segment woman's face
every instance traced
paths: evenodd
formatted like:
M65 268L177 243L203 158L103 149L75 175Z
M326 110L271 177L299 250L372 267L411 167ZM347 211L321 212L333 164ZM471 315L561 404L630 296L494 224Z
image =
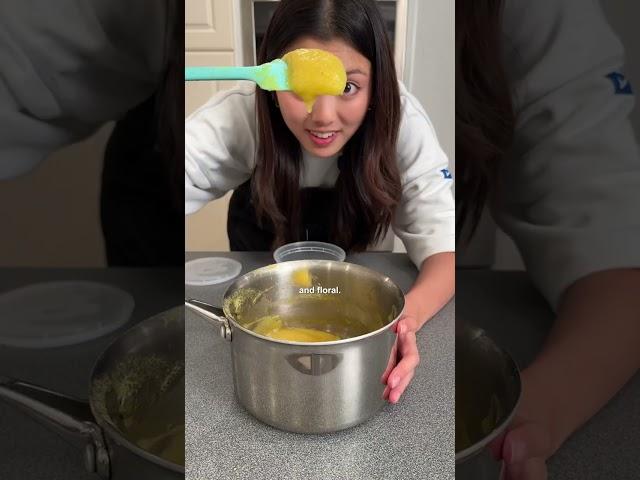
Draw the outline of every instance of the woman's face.
M304 37L293 43L285 53L300 48L325 50L335 55L343 62L347 75L347 82L343 96L318 96L311 112L308 114L304 101L292 92L277 92L279 107L285 122L305 150L319 157L331 157L340 152L362 123L370 102L371 65L368 59L342 40L324 42Z

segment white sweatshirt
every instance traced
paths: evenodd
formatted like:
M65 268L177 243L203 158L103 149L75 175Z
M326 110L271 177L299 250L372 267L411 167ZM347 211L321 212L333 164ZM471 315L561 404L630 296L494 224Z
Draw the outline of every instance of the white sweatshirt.
M418 268L427 257L440 252L453 252L455 248L455 211L451 176L447 171L448 160L438 143L433 127L419 102L400 83L402 112L397 151L397 160L402 180L402 198L397 210L393 231L402 241L412 261ZM187 119L185 125L185 214L192 214L208 202L220 197L249 179L255 166L256 153L255 86L243 84L230 90L220 92ZM302 187L333 187L338 176L337 157L318 158L303 150L303 165L300 182Z
M166 16L165 1L152 2L137 0L55 0L35 0L26 2L21 0L2 0L0 4L0 179L16 177L29 171L55 150L86 137L107 121L117 120L153 93L159 81L163 66Z
M614 268L640 266L640 160L628 116L634 105L634 96L629 93L630 86L620 74L623 64L623 47L607 23L597 0L507 0L503 26L505 46L504 62L514 86L514 100L518 118L513 152L502 171L504 190L503 203L495 206L493 212L498 224L514 239L532 279L553 307L557 306L563 290L588 273Z

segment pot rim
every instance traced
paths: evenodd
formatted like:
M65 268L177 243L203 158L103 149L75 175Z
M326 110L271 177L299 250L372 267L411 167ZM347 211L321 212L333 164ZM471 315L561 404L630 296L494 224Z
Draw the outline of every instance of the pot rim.
M223 296L223 309L224 315L228 322L234 327L252 336L264 341L281 344L306 347L331 346L338 346L357 342L378 335L387 330L397 323L404 313L406 304L405 294L390 277L367 267L360 265L342 261L342 262L330 260L297 260L267 265L251 271L236 279L232 284L227 287ZM259 334L240 325L230 313L225 302L231 291L237 289L239 283L256 272L271 270L278 268L287 268L281 266L289 264L303 264L335 264L340 268L353 268L367 271L372 273L381 278L382 282L388 282L397 291L402 302L402 307L399 313L392 321L376 330L354 337L338 340L318 342L304 342L276 339Z
M131 452L142 458L174 472L181 473L185 473L185 466L176 464L151 453L143 449L125 437L115 425L107 419L98 414L95 404L94 382L97 368L115 344L117 342L142 325L153 319L157 321L156 316L154 315L132 326L122 333L116 336L100 354L94 363L91 371L89 395L89 405L94 418L96 422L103 431L107 432L112 440L117 442Z

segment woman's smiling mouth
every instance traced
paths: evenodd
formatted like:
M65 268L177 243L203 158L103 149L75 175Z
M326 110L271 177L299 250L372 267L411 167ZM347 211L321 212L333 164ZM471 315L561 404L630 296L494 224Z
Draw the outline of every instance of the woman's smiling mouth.
M311 140L318 146L326 146L330 144L334 141L337 136L338 132L336 131L322 131L306 130Z

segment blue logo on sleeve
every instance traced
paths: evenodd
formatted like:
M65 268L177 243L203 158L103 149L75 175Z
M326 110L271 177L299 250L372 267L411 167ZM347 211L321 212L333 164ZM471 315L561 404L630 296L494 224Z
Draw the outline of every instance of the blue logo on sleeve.
M441 169L440 171L445 179L452 179L452 176L448 169Z
M611 80L614 86L614 93L617 95L632 95L633 93L631 83L626 79L624 75L618 72L613 72L605 76Z

